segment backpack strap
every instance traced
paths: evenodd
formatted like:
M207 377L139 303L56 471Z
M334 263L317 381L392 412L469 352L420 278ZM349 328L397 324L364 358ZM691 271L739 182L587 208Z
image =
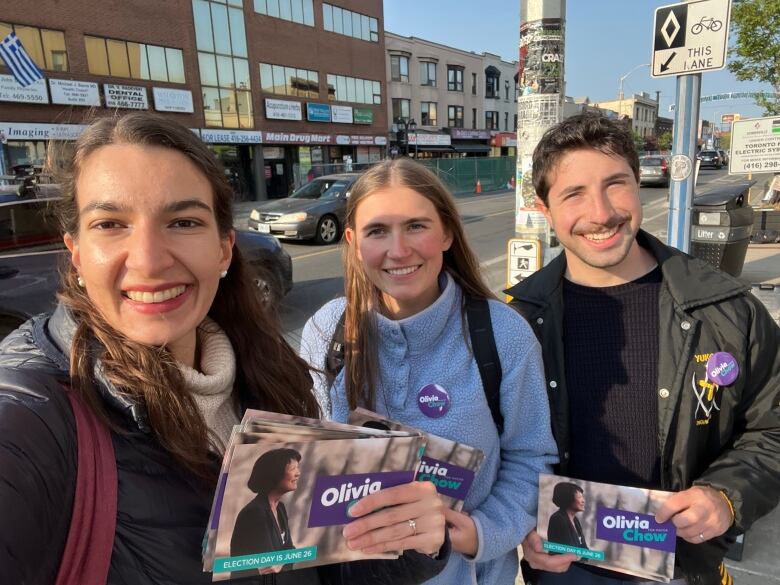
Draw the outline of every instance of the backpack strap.
M344 334L345 316L346 311L343 311L340 317L330 341L326 358L325 369L331 381L335 379L343 368L345 356L345 338Z
M504 423L503 416L500 409L500 387L502 379L502 373L500 360L495 342L490 314L489 305L487 299L477 298L465 295L466 314L468 323L472 350L479 370L484 392L499 436L503 433Z
M64 388L74 415L77 439L77 478L70 525L65 547L56 579L56 585L82 585L88 583L107 583L115 535L117 511L117 471L115 455L109 429L84 403L78 395L69 388Z

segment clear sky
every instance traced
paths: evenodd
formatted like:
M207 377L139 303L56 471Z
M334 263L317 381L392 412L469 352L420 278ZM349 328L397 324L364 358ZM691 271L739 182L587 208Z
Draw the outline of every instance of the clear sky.
M676 3L669 0L567 0L566 5L565 72L566 94L570 96L587 96L593 101L617 99L619 78L636 66L651 62L654 11L657 7ZM520 16L520 0L384 0L385 30L404 36L412 36L479 53L486 52L497 54L507 61L517 60ZM653 79L648 68L643 67L633 72L623 83L625 96L646 91L654 98L656 90L661 92L661 116L673 117L668 108L675 100L676 77ZM702 74L701 96L737 91L770 90L768 86L752 82L738 82L728 69ZM719 122L722 114L739 113L744 117L759 117L762 112L750 99L706 103L701 104L701 118Z

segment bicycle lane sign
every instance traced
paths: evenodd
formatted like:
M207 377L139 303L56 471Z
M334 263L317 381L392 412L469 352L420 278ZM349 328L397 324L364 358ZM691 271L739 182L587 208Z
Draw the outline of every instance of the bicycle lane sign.
M661 7L655 10L653 48L651 75L657 77L698 73L723 69L726 64L727 49L731 7L731 0L700 0Z

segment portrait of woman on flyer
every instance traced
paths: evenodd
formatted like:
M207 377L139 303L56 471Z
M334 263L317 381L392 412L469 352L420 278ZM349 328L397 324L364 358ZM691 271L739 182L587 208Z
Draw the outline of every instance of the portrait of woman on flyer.
M547 531L547 541L580 548L587 548L587 544L585 539L580 521L576 515L585 511L585 499L583 489L576 484L569 482L562 482L555 485L552 498L553 503L559 508L550 518Z
M225 445L247 407L310 417L320 415L307 366L284 341L277 317L253 281L255 276L234 246L232 192L217 158L191 129L162 116L141 112L94 120L52 165L63 190L56 210L68 251L55 311L29 320L0 344L0 561L4 582L66 585L96 583L147 585L211 583L212 575L203 571L201 552ZM348 543L362 550L405 550L398 560L359 562L257 576L244 582L284 584L419 583L438 573L449 555L441 503L435 490L410 483L374 493L357 504ZM103 487L106 497L88 497L85 488ZM412 520L418 528L414 537L400 538ZM104 537L96 540L96 526Z
M433 173L419 163L403 158L381 162L370 168L354 183L347 205L344 255L346 296L327 303L307 322L302 333L301 354L315 370L315 391L325 415L345 423L351 409L362 406L394 420L482 450L486 457L465 499L464 512L445 511L454 552L446 569L429 583L447 585L478 582L482 585L501 585L514 582L518 567L516 547L535 525L539 475L558 460L551 432L540 348L529 325L512 309L495 299L480 273L479 261L467 242L457 207L447 189ZM471 350L465 305L467 298L484 304L489 314L501 367L500 408L504 422L500 435L483 390L479 369ZM328 370L329 347L343 315L344 365L337 373Z
M238 513L230 544L230 555L235 557L257 553L294 549L294 544L290 531L287 510L280 497L297 489L300 476L299 463L301 459L300 453L293 449L282 448L269 451L261 455L255 462L246 487L257 495ZM260 572L277 572L292 567L280 565Z

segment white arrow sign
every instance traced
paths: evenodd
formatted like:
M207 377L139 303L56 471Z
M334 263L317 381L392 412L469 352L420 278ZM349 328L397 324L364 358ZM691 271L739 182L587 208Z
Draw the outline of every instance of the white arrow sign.
M681 3L657 8L655 12L653 49L651 75L655 77L697 73L725 68L731 4L730 0L699 0L694 2Z

